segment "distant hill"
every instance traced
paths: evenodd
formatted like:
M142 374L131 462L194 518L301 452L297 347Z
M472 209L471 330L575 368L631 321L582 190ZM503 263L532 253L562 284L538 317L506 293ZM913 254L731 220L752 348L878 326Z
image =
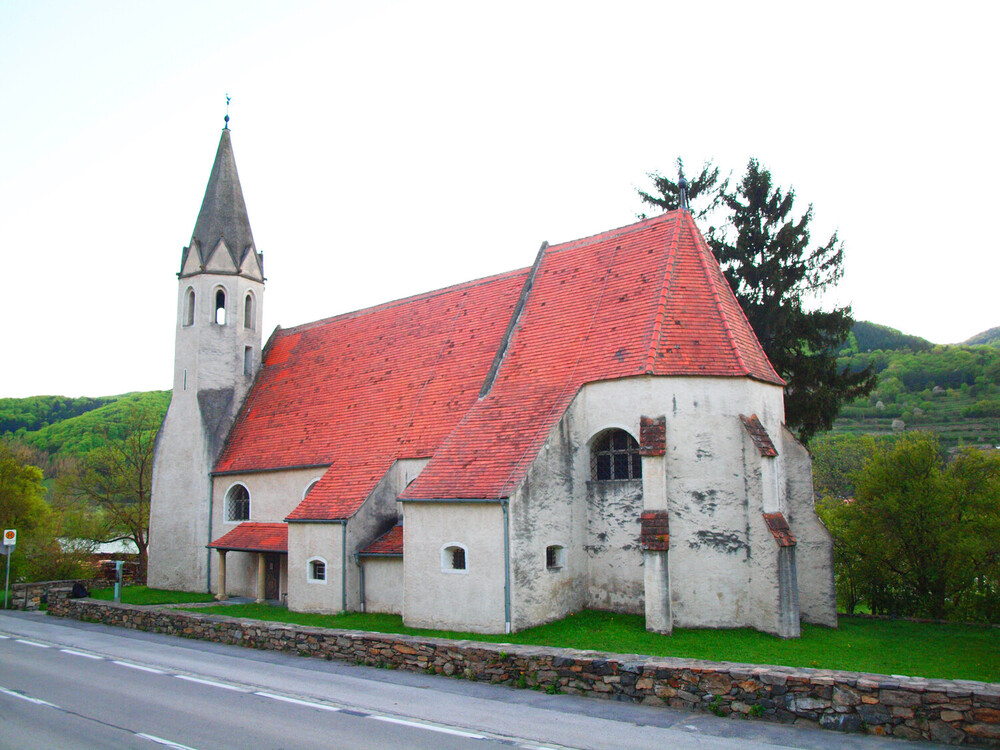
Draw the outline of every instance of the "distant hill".
M853 354L877 351L895 351L899 350L920 351L931 349L935 344L919 336L904 334L897 329L867 321L856 321L853 327L848 340L840 350L840 354Z
M56 457L82 456L102 444L106 435L112 438L120 437L121 429L130 408L139 405L148 406L156 411L162 420L170 400L170 391L149 391L108 397L77 399L67 399L63 397L33 397L25 399L0 399L0 419L7 419L0 425L20 424L16 428L0 430L0 437L11 436L20 442ZM45 405L50 403L53 407L45 412ZM60 419L61 414L72 414ZM31 429L32 425L41 425Z
M1000 327L994 327L971 337L961 344L969 346L982 345L987 345L996 347L1000 347Z

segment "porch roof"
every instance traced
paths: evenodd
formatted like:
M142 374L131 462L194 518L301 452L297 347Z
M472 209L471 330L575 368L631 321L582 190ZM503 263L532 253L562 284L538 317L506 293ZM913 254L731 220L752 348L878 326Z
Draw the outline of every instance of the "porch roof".
M288 553L288 528L286 523L270 523L244 522L209 544L208 547L222 550L236 551L283 553Z

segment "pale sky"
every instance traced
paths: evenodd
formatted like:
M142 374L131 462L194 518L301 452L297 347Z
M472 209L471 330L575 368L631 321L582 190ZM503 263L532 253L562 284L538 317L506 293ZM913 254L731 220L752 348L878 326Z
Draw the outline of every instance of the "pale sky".
M1000 154L997 137L1000 6L997 2L920 3L634 2L182 2L0 0L0 245L4 266L0 313L4 326L0 397L49 394L94 396L171 387L178 262L193 229L223 124L228 91L233 145L257 249L265 256L264 328L286 327L530 264L541 242L566 241L631 223L642 209L635 191L650 170L669 171L681 155L692 172L705 158L740 177L749 158L756 156L782 186L795 186L800 210L814 203L816 240L837 229L846 246L846 274L837 296L863 318L946 344L1000 324L996 288L1000 264L995 230Z

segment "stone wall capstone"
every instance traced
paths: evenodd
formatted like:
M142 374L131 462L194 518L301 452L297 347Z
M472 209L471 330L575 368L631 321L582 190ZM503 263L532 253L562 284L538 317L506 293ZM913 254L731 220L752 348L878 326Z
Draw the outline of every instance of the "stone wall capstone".
M751 665L504 644L497 644L308 627L197 613L193 610L133 606L89 599L71 599L67 588L49 591L48 614L121 627L367 665L377 665L578 695L802 725L844 732L866 731L870 734L954 744L1000 747L1000 684L961 680L927 679L825 670Z

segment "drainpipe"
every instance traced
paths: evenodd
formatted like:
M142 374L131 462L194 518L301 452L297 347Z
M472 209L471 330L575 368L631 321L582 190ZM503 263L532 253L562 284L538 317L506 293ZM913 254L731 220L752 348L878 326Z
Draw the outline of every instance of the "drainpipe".
M342 611L346 611L347 598L346 593L346 579L347 575L346 568L347 563L346 556L347 541L346 538L346 521L341 521L342 531L342 574L341 578L342 594Z
M361 613L365 613L365 581L364 568L360 561L360 552L356 552L354 555L355 562L359 569L359 586L360 608Z
M506 635L511 632L511 612L510 589L510 561L509 536L508 499L505 498L500 500L503 513L504 539L504 572L505 576L504 583L505 630Z
M208 511L208 537L207 544L211 545L212 539L212 522L214 498L214 480L210 473L209 477L210 485ZM206 593L210 593L212 572L212 549L207 546L207 564Z

